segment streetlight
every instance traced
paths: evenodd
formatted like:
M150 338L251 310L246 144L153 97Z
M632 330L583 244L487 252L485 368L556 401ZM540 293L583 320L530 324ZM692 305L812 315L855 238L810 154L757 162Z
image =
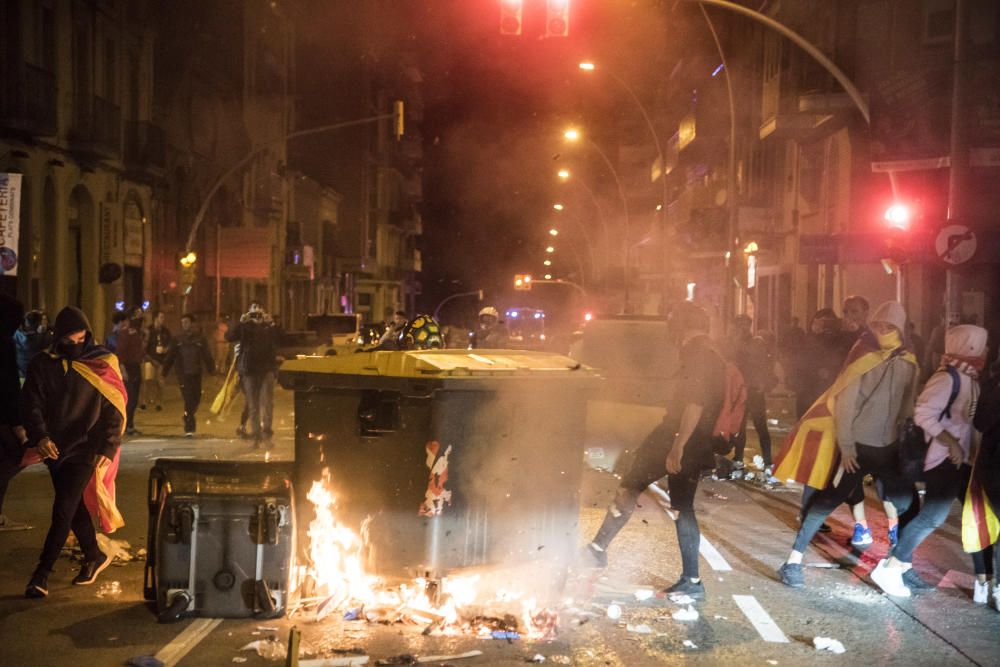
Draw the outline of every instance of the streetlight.
M553 228L549 230L549 234L552 236L558 236L559 232L557 229Z
M557 172L557 176L564 181L569 179L570 178L570 174L569 170L565 169L562 169Z
M553 246L549 246L545 248L546 253L553 253L555 252L555 248Z
M593 190L582 180L577 178L572 181L585 190L590 198L596 210L599 222L602 228L604 239L604 246L605 272L610 264L608 256L611 248L610 235L608 225L603 213L603 208L599 202ZM571 173L567 170L563 169L556 173L563 182L569 182ZM596 263L593 258L593 250L591 246L591 262L596 267ZM580 228L586 233L582 223Z
M551 280L552 278L552 274L545 274L544 277L545 280Z
M580 133L577 129L571 128L565 131L563 135L565 139L569 141L574 142L580 139Z
M557 203L553 205L553 209L557 211L562 211L564 208L563 204Z
M552 265L552 261L548 259L547 259L543 261L543 265L547 267Z

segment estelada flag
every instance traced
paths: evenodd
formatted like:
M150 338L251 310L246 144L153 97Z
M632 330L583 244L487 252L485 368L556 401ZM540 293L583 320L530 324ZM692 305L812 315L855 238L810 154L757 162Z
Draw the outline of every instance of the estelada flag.
M825 489L840 462L840 453L837 445L835 421L834 417L837 397L849 384L876 367L894 357L899 356L917 367L916 358L908 348L902 347L887 351L880 349L874 336L869 331L859 338L850 351L843 367L831 386L813 403L786 438L775 460L774 476L781 480L790 479L817 489Z
M62 358L64 372L68 372L70 367L100 392L122 416L122 434L126 427L126 411L127 395L117 357L106 349L95 345L86 350L81 357L71 362ZM119 466L120 447L108 466L96 468L84 491L83 500L90 514L98 521L101 531L109 534L124 526L124 520L116 504L116 487L115 482ZM41 462L41 458L33 448L24 454L21 463L21 467Z
M1000 520L987 494L979 472L982 468L977 462L973 467L963 505L962 518L962 533L963 551L970 553L978 552L995 543L1000 535Z

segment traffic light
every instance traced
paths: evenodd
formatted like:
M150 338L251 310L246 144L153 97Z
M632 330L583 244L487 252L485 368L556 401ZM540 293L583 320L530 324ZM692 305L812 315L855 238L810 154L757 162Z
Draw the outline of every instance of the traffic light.
M504 35L522 35L523 0L500 0L500 32Z
M569 22L570 0L546 0L546 37L567 37L569 32Z
M403 137L404 133L404 102L401 100L396 100L393 104L393 112L394 134L397 141Z
M912 218L911 212L908 206L902 203L894 202L885 210L884 219L890 227L903 231L909 230Z
M515 290L531 290L532 276L528 274L515 274L514 286Z

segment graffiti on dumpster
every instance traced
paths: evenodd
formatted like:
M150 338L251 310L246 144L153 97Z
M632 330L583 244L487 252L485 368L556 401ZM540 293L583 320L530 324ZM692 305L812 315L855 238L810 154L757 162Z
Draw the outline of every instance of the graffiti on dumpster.
M451 491L445 488L448 477L448 471L449 457L452 449L449 445L442 454L440 442L431 441L426 444L426 464L429 470L429 478L424 500L420 507L419 516L436 516L441 514L445 504L451 504Z

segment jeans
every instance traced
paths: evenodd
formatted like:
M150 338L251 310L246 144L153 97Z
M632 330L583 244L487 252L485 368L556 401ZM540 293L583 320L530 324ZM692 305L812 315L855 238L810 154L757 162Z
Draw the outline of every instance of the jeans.
M268 372L261 375L243 375L241 379L246 400L248 415L247 432L254 437L272 434L273 402L273 390L275 378L274 372Z
M666 458L673 444L672 436L662 424L650 434L638 449L632 466L624 476L601 527L592 542L604 550L629 520L637 504L638 497L649 485L667 476L672 507L679 512L676 526L684 576L698 579L698 556L700 544L700 531L694 509L694 500L699 480L699 471L683 471L677 475L667 475L665 466Z
M760 447L765 468L772 464L771 449L771 438L768 427L766 412L766 398L763 390L748 388L742 427L734 440L734 461L742 462L744 458L744 452L747 438L746 425L749 418L752 422L759 439Z
M127 429L134 429L134 415L139 402L140 393L142 382L142 368L141 364L130 364L123 364L126 378L124 382L127 395L126 410L126 425Z
M71 529L75 535L86 558L90 561L96 560L101 554L98 544L92 519L83 501L83 491L96 470L94 465L82 461L71 460L58 463L47 463L55 492L52 510L51 524L44 543L37 570L41 572L51 572Z
M853 473L844 472L838 484L815 492L804 512L803 520L796 537L793 549L802 554L827 517L841 504L851 499L862 487L864 477L869 474L881 481L885 499L893 503L900 515L900 530L904 530L903 517L911 502L913 485L900 475L898 463L898 448L895 444L884 447L875 447L857 444L857 459L859 468Z
M201 400L202 390L202 376L199 374L184 374L179 377L179 383L184 405L184 413L183 417L185 433L194 433L196 429L196 423L195 416Z

